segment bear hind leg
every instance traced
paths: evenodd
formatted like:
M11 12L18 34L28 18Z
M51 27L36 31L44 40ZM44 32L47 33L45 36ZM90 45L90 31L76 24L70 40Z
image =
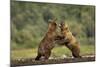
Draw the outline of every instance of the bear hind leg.
M82 58L79 53L78 53L74 51L73 50L72 54L74 58Z
M50 56L51 54L51 51L48 51L44 56L46 61Z
M39 53L36 58L35 59L35 60L39 60L41 57L41 55Z

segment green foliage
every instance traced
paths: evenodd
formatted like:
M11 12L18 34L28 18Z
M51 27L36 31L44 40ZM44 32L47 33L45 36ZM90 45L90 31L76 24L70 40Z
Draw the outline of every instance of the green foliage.
M80 41L81 45L87 44L91 45L92 43L94 46L95 42L95 7L93 6L88 6L90 5L85 6L84 4L84 6L80 5L76 5L54 4L42 3L26 2L16 1L12 1L11 4L11 49L15 49L28 48L33 48L37 47L41 40L45 34L47 30L48 24L48 20L50 19L57 18L57 23L60 23L61 21L65 21L69 26L72 33L76 35L74 36Z

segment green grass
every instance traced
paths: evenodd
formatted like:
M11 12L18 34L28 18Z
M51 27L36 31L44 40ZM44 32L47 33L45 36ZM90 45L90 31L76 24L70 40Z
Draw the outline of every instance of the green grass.
M37 54L37 49L35 48L31 49L27 49L13 50L11 52L11 57L12 59L23 58L35 58ZM64 46L57 46L59 47L55 47L52 51L51 57L56 58L60 58L64 56L70 57L71 55L72 57L70 50ZM95 49L94 45L81 45L81 55L86 55L95 54Z
M95 54L95 45L82 45L81 48L81 55L84 55Z
M21 58L32 58L36 56L37 49L21 49L19 50L12 50L11 53L11 57L12 59Z

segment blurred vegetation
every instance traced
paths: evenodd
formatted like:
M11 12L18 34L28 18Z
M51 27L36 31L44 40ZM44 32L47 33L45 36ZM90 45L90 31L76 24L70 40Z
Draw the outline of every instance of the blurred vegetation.
M20 49L32 48L36 49L44 35L47 30L48 24L48 20L50 19L57 18L57 23L61 23L59 22L64 21L69 25L71 31L79 41L81 44L82 45L95 45L95 6L87 5L75 5L67 4L69 5L63 4L57 4L45 3L29 2L13 1L11 1L11 50Z

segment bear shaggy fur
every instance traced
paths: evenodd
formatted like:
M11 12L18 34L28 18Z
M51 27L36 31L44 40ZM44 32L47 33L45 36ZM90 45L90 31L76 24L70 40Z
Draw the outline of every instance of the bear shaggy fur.
M68 48L71 50L72 54L75 58L81 58L80 53L80 45L78 41L76 39L72 34L69 29L68 25L63 22L59 24L61 25L59 26L61 30L61 36L65 38L64 39L62 42L64 42L61 44L63 44Z
M57 24L56 24L55 20L51 20L50 22L49 20L49 24L48 29L44 37L40 43L38 49L38 54L36 58L34 59L37 60L47 60L50 56L52 48L54 48L54 44L56 33Z

